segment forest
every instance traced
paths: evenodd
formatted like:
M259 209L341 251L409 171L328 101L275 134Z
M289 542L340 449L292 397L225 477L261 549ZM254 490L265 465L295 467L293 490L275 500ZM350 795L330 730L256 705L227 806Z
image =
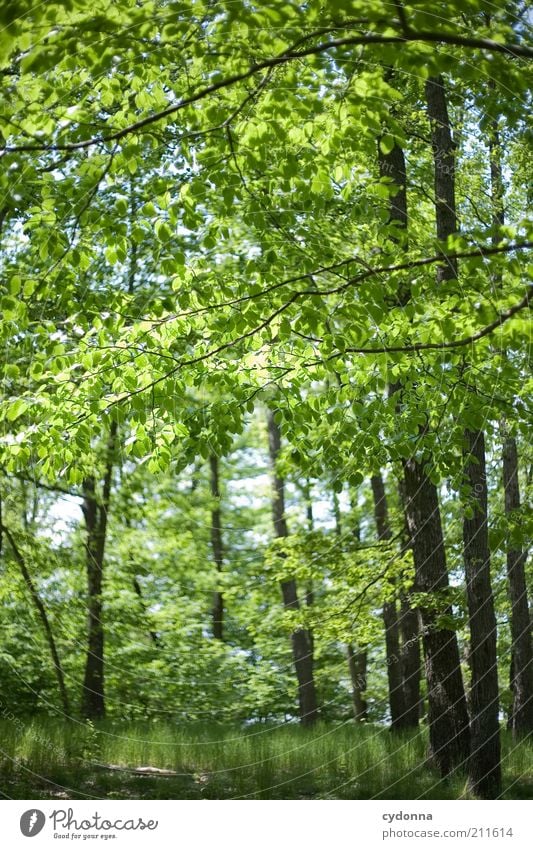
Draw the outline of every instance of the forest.
M531 259L531 11L526 2L338 0L48 0L14 0L0 5L0 336L0 796L5 799L533 799L533 518Z

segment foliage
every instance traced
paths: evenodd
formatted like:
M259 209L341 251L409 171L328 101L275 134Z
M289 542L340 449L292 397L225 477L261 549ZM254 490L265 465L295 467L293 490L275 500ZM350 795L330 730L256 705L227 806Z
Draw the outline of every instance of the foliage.
M103 588L107 711L114 720L262 722L292 720L298 712L289 638L298 628L313 633L315 671L324 721L346 721L351 712L346 644L368 651L368 720L384 724L389 718L382 610L401 596L436 610L439 626L456 630L464 656L468 641L460 522L474 507L464 476L464 428L484 429L488 446L492 571L498 618L501 703L509 711L510 605L506 594L505 553L513 546L525 551L530 542L531 448L530 250L533 243L528 191L530 23L520 3L470 0L443 3L323 2L174 0L36 2L2 4L0 170L2 404L0 410L1 524L10 529L46 608L76 711L85 658L87 537L80 508L88 480L95 480L96 501L104 501L109 435L116 425ZM52 661L14 549L3 535L0 597L0 685L15 716L59 711ZM425 599L413 592L413 568L396 484L409 457L416 457L439 490L452 587ZM425 81L443 75L454 134L459 231L442 244L435 236L433 154L424 96ZM285 481L289 534L273 540L265 410L273 409L284 440L276 471ZM505 513L498 460L505 433L517 438L523 508ZM399 188L379 163L401 148L407 161L408 231L389 214ZM369 478L382 470L388 490L391 536L377 541ZM224 597L224 641L212 637L211 608L215 591ZM210 538L216 506L222 515L223 567L217 568ZM291 578L298 582L299 609L282 609L279 586ZM505 198L496 198L490 157L497 139ZM459 259L459 278L442 282L436 272L448 258ZM221 497L210 489L209 459L220 458ZM272 777L266 756L256 785L262 793ZM328 785L341 787L348 760ZM328 796L327 780L308 793ZM421 757L416 741L408 758Z

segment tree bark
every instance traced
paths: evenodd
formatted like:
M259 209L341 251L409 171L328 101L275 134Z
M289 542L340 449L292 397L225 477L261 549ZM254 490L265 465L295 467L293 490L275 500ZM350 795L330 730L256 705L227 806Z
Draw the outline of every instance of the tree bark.
M210 484L213 503L211 511L211 541L214 559L218 574L222 574L223 566L223 545L221 525L219 472L219 464L218 457L213 454L210 458ZM223 640L224 617L224 601L222 592L218 590L213 594L212 622L213 638Z
M472 492L472 514L465 515L463 526L464 552L471 641L470 661L472 682L470 695L471 713L471 756L469 764L469 775L473 791L484 798L496 798L501 792L500 740L499 725L499 699L497 663L496 621L490 574L490 557L487 514L488 497L486 476L484 436L482 431L466 430L465 435L464 461L466 477Z
M84 498L82 508L87 531L86 550L86 559L88 590L88 647L84 675L81 710L84 717L90 719L99 719L105 717L104 654L103 601L102 596L104 568L104 558L110 498L113 466L113 459L117 429L116 423L112 423L108 440L106 465L101 502L97 501L95 481L94 477L86 478L83 484Z
M348 644L346 647L348 663L352 688L352 695L354 718L356 722L363 722L367 720L367 702L365 696L367 685L367 651L365 650L356 652L352 645Z
M401 594L399 623L402 646L402 668L405 708L405 727L410 728L417 728L420 720L423 715L423 701L420 696L421 668L419 622L418 611L412 607L410 593L404 590ZM401 478L398 482L398 495L404 520L402 554L411 547L405 507L404 482Z
M430 755L442 775L447 775L456 767L466 762L469 751L469 728L466 701L461 670L458 644L455 631L439 627L436 613L430 602L435 593L445 591L449 585L440 511L436 486L428 478L422 461L413 457L404 462L405 508L415 567L415 592L427 594L429 605L421 603L419 607L420 629L422 634L426 676L428 688L428 715L430 746ZM447 607L444 612L451 615L451 608Z
M488 542L487 499L484 435L481 430L473 431L467 428L464 433L465 447L463 455L467 482L471 485L474 499L473 516L465 515L463 526L464 553L471 647L471 753L468 763L470 783L475 793L486 798L497 796L501 788L501 782L496 626L490 575L490 554ZM443 79L439 77L427 79L426 98L431 130L435 179L435 211L438 238L444 241L458 230L455 197L455 147L452 136ZM447 256L445 251L444 263L439 269L438 280L452 280L458 277L458 261Z
M389 668L389 689L397 687L398 675L402 681L401 710L398 719L394 722L394 713L399 710L400 704L393 711L393 702L391 698L392 725L396 728L410 728L417 727L419 718L420 668L420 651L418 631L418 613L412 609L404 598L400 618L398 614L395 601L393 610L384 608L383 614L385 619L386 639L389 631L387 652L399 658L401 662L392 664L396 669ZM403 248L407 248L408 223L407 180L405 157L403 149L396 143L389 153L384 153L378 142L378 157L380 176L389 178L397 188L396 193L390 196L388 224L394 224L398 231L403 231ZM406 305L410 298L410 286L402 286L398 292L397 301L400 305ZM401 392L401 383L389 386L389 393ZM404 644L400 650L400 654L396 654L400 633ZM393 232L392 239L399 244L401 236L399 232ZM391 68L386 71L387 78L394 76ZM376 515L376 521L379 536L379 523Z
M527 552L509 543L506 555L508 589L511 606L511 641L510 687L513 699L508 725L515 736L533 733L533 652L531 622L529 613L525 571ZM489 150L491 185L492 223L495 231L493 241L497 242L499 237L498 230L505 222L505 197L500 138L497 117L491 123L489 138ZM510 519L519 514L520 504L518 453L516 439L507 429L506 424L502 419L503 449L502 455L505 514Z
M387 225L395 227L390 236L391 240L406 249L408 244L407 236L408 232L407 179L405 156L403 148L395 143L393 149L384 154L381 145L381 139L378 139L378 146L377 150L380 178L385 178L394 185L396 192L389 197L389 214ZM410 295L409 285L402 285L397 293L396 303L403 306L409 301ZM386 75L387 79L393 75L390 68Z
M299 709L301 724L308 726L313 725L318 720L318 709L314 678L312 641L308 629L298 628L291 634L292 654L298 686ZM277 538L287 538L288 530L285 515L285 491L284 480L277 471L277 463L281 445L281 435L279 427L275 421L273 412L268 410L267 421L272 477L273 496L272 501L272 515L275 534ZM285 611L295 611L300 609L295 579L289 579L280 583Z
M428 714L431 757L444 776L465 760L469 739L468 718L457 643L455 632L437 628L434 614L428 606L419 611L420 623L423 639L426 675L428 684ZM437 490L427 475L422 460L413 457L404 462L404 481L406 500L406 516L415 567L415 590L431 593L436 589L449 586ZM390 176L399 191L391 198L389 221L406 230L408 223L407 199L405 193L406 175L403 151L393 151L386 157L378 145L378 154L381 176ZM440 206L444 208L449 198L439 176L438 185L436 180L436 193ZM405 305L410 297L409 289L399 291L398 301ZM448 153L443 164L448 169L455 167ZM438 270L440 279L445 279L448 268ZM391 391L401 391L401 386L394 386ZM411 659L415 667L414 650ZM440 138L435 140L440 148Z
M438 239L445 242L449 236L457 232L457 221L455 195L455 146L451 133L443 79L439 77L429 77L426 83L427 114L431 125L431 135L434 165L434 184L436 227ZM437 270L437 282L456 279L458 271L457 260L443 251L443 263Z
M304 486L304 496L306 511L307 528L309 532L313 532L314 528L314 521L313 506L311 492L311 487L309 479L307 479ZM308 606L312 606L314 603L314 588L312 579L310 579L306 585L305 594L305 602ZM314 640L312 632L310 631L311 644L314 652Z
M354 717L355 722L362 722L367 720L367 704L365 696L367 685L368 652L366 647L358 650L350 643L345 646L352 689L352 698ZM338 494L333 490L333 513L335 521L335 534L340 538L342 534L342 518ZM356 539L360 540L360 529L356 529Z
M418 728L421 712L420 686L421 672L419 623L417 611L411 607L408 595L402 593L400 603L399 625L401 641L402 678L404 697L404 705L403 728Z
M25 560L9 528L1 523L0 531L7 538L19 567L23 578L42 623L43 628L53 664L64 714L70 717L70 705L63 671L53 633L44 604L41 598L27 567Z
M385 629L385 639L389 702L391 717L391 728L396 731L402 729L405 711L404 695L401 660L400 637L397 604L396 598L384 603L382 613ZM382 475L380 473L371 477L374 508L374 514L378 540L390 540L392 535L389 522L387 500Z
M533 733L533 653L531 623L528 601L525 571L527 552L510 544L506 558L509 594L511 605L511 636L512 640L511 657L511 688L513 699L510 721L510 728L516 736L524 735ZM505 512L508 518L518 515L520 510L520 495L518 473L518 457L516 439L504 432L503 459L503 479L505 498Z

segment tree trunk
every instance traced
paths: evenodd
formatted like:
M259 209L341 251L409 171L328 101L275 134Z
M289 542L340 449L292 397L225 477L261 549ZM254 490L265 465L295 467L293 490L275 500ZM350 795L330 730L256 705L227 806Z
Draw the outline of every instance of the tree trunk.
M496 116L491 122L489 133L489 155L491 194L492 217L492 224L495 230L493 240L496 244L499 238L498 230L505 224L505 194L502 163L500 137L498 126L498 120ZM489 79L489 88L494 89L494 82Z
M383 610L385 629L391 723L392 730L397 730L417 727L419 718L420 685L420 650L418 632L418 617L416 611L412 610L406 598L402 595L400 616L398 612L396 600L385 604ZM378 142L378 158L380 178L390 178L397 189L396 193L390 196L388 225L394 224L399 232L392 235L393 241L399 242L403 236L403 247L407 248L408 219L406 162L403 149L396 143L388 153L384 153ZM391 535L383 480L380 474L372 479L375 518L379 539L390 539ZM410 297L409 286L403 286L398 293L397 301L401 305L406 305ZM401 383L388 387L391 394L401 389ZM386 71L386 79L394 76L391 68Z
M429 77L426 83L427 114L430 121L434 166L434 184L436 227L438 239L445 242L447 238L457 232L457 221L455 197L455 146L451 133L443 80L439 77ZM437 282L456 279L458 270L456 259L443 252L443 263L437 270Z
M90 719L97 719L105 716L104 677L104 636L102 620L102 595L103 563L99 553L102 549L99 526L100 522L100 512L95 493L95 479L91 477L83 481L84 496L82 509L85 520L87 534L86 549L86 559L88 590L88 645L83 686L82 711L83 716Z
M314 520L310 481L307 479L304 486L304 495L306 510L307 525L309 532L313 532L314 528ZM311 577L307 582L304 592L304 599L306 606L311 607L314 605L315 598L314 585ZM314 636L313 632L310 628L308 631L309 635L310 647L312 656L314 657Z
M389 196L389 214L387 225L395 227L390 236L391 240L406 249L408 244L407 238L408 230L407 181L405 155L402 147L395 143L391 151L384 153L381 146L381 139L378 139L378 146L377 150L380 178L386 178L389 183L391 180L396 189L396 193ZM410 295L409 286L402 284L398 292L396 302L400 305L404 305L409 301ZM386 75L387 79L393 75L390 68Z
M411 607L408 596L402 594L400 602L399 624L401 640L402 681L404 697L404 712L402 724L402 728L418 728L420 713L420 685L421 673L420 650L419 628L417 611Z
M336 534L340 537L342 534L342 516L341 512L339 499L338 494L334 489L332 495L332 507L333 515L335 523L335 528Z
M211 513L211 540L214 560L219 575L223 569L223 546L221 524L219 473L219 463L217 455L210 455L210 483L213 502ZM223 640L224 610L224 601L222 592L218 590L214 592L212 612L213 634L214 639Z
M103 584L104 557L113 467L113 458L117 429L116 423L111 424L107 450L106 469L103 484L101 504L96 498L94 477L86 478L83 484L84 498L82 508L87 530L86 557L88 588L88 646L84 677L82 699L82 715L89 719L99 719L105 717L104 670L104 631L102 618L103 612L102 592Z
M366 648L357 651L352 644L346 644L346 653L352 689L352 697L354 716L356 722L367 721L367 703L365 697L367 685L367 673L368 653ZM336 535L340 538L342 534L342 518L339 500L337 493L333 491L332 503L335 522L335 529ZM360 541L360 528L356 533L356 538Z
M436 614L431 605L433 595L447 589L449 584L437 490L426 474L423 462L414 458L404 461L405 508L415 567L415 592L428 594L428 606L421 602L419 607L420 629L422 633L426 676L428 688L428 718L431 756L442 775L446 775L459 765L465 763L469 750L469 729L466 702L461 670L458 644L455 631L438 627ZM451 609L447 608L444 612L451 614Z
M52 630L44 604L29 572L24 558L9 528L1 524L0 531L7 538L20 569L23 578L42 623L43 628L53 664L58 686L60 698L65 716L70 716L70 706L63 671Z
M497 796L501 788L500 748L496 624L490 574L490 554L488 542L487 499L484 434L481 430L472 431L467 428L464 435L465 442L464 457L466 477L472 488L474 500L473 517L465 515L463 531L465 570L471 645L471 755L468 762L470 782L475 793L486 798ZM431 128L435 178L435 208L438 239L444 240L456 233L458 228L455 201L455 147L451 132L444 86L442 77L428 79L426 86L427 107ZM457 278L458 272L457 260L444 255L445 263L439 270L439 280L452 280ZM470 460L470 453L475 459L475 463Z
M468 750L469 738L468 718L456 635L454 631L438 629L435 615L430 606L423 606L419 612L423 640L426 674L428 685L428 716L431 757L444 776L463 761ZM422 460L413 457L404 462L405 510L415 567L415 590L432 594L434 590L449 586L437 490L426 474ZM406 182L405 159L401 150L384 155L378 145L378 154L381 177L389 176L399 188L395 196L391 197L389 222L406 230L408 222L406 193L402 189ZM436 177L436 193L440 206L444 208L449 197L446 193L450 187L441 185L440 173L438 186ZM398 302L406 305L410 296L409 289L399 291ZM453 161L447 154L445 164L449 169L454 167ZM438 273L442 280L446 269L441 269ZM401 386L394 386L391 391L401 391Z
M391 730L398 730L403 728L405 709L401 662L400 636L396 598L384 603L382 612L385 629L385 641L390 713L391 713ZM390 540L392 536L388 516L388 508L383 479L381 473L371 477L371 484L373 496L374 512L378 540Z
M511 607L511 636L512 640L511 657L511 688L513 699L510 721L510 728L516 736L533 733L533 655L531 623L528 603L525 570L527 552L510 545L507 552L507 566L508 584ZM504 433L503 458L503 479L505 498L505 514L510 518L520 512L520 497L518 473L518 457L515 437Z
M509 726L515 736L533 733L533 653L531 623L528 606L525 571L527 553L509 544L506 557L509 595L511 606L511 640L510 687L513 699L510 715ZM498 230L505 222L505 199L500 137L496 117L491 123L489 139L489 151L491 182L492 223L495 230L493 240L496 244L499 238ZM509 519L520 512L520 497L518 471L518 451L515 437L508 430L503 420L501 426L503 437L503 477L505 512Z
M367 650L356 652L351 644L346 645L348 664L352 688L352 694L354 717L356 722L367 721L367 704L365 696L367 685Z
M403 590L400 597L400 607L399 624L401 640L402 670L405 710L405 728L417 728L420 720L423 715L423 702L420 696L421 668L419 622L418 611L412 607L410 593ZM405 507L404 481L400 479L398 483L398 495L404 519L402 554L411 547Z
M466 430L465 437L464 459L466 478L472 490L472 515L465 515L463 526L466 582L470 624L471 644L470 661L472 673L471 698L471 755L469 767L470 782L475 793L485 798L496 798L501 791L500 743L499 722L499 699L497 663L496 621L490 575L490 553L488 539L487 505L488 501L483 432Z
M298 628L291 634L292 651L298 689L300 720L303 725L311 726L318 720L318 709L314 678L312 642L308 629ZM284 538L288 536L288 530L285 515L284 481L277 472L277 462L281 446L281 434L272 412L268 411L267 421L270 457L272 469L272 484L273 488L272 511L274 530L277 538ZM285 611L295 611L300 609L295 579L289 579L280 583Z

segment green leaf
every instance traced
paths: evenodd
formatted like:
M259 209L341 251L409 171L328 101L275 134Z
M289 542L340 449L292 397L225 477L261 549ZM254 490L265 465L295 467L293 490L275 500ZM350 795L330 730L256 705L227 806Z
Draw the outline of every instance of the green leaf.
M379 145L381 150L384 155L391 153L395 146L395 140L393 136L389 135L384 135L380 140Z
M6 416L9 421L14 422L18 418L25 413L29 406L27 402L23 399L18 399L9 406L8 405Z
M172 235L170 228L166 222L161 219L158 219L155 224L154 228L156 236L160 242L166 243L171 239Z

